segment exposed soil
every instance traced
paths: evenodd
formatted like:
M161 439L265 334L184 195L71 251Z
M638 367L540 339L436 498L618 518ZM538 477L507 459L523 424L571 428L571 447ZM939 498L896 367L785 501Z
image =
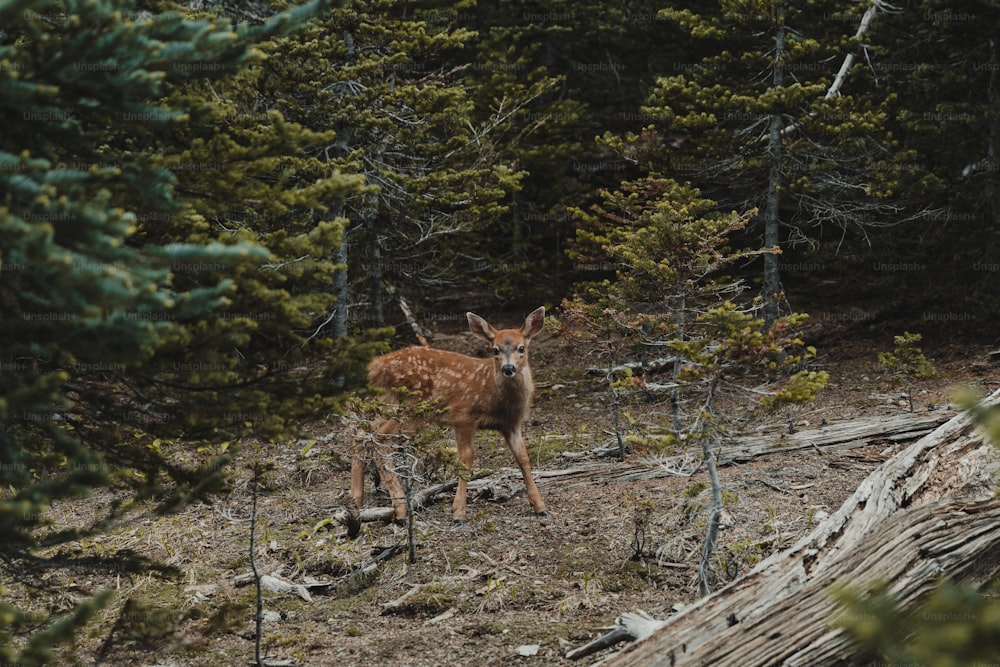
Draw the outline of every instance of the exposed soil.
M249 579L250 483L247 463L257 458L274 464L266 492L259 499L257 566L292 583L337 582L329 587L311 587L308 601L296 593L265 593L264 654L270 658L291 660L298 665L413 665L572 664L563 654L595 637L622 612L641 609L661 619L698 597L696 577L709 502L705 472L626 483L596 475L569 484L553 477L539 484L552 516L535 518L522 491L502 501L470 497L468 525L452 525L449 493L416 516L417 563L409 564L405 550L386 558L367 575L350 573L383 549L406 543L406 530L393 525L366 524L359 539L347 540L344 528L327 519L344 506L349 483L346 451L336 423L315 426L318 444L246 445L234 470L234 491L211 507L197 506L171 517L145 517L101 539L74 545L79 553L98 553L128 547L181 569L181 581L117 572L55 576L50 583L69 603L110 585L119 592L113 605L65 657L66 661L118 665L251 665L254 653L254 587ZM879 444L843 453L802 452L762 457L746 465L722 467L726 513L712 567L714 589L747 571L761 559L794 543L826 513L832 513L871 470L900 446ZM562 451L584 451L613 442L606 388L583 371L584 360L559 339L544 333L532 347L532 366L540 389L527 437L538 471L569 467ZM871 333L866 339L830 337L831 347L821 349L820 365L831 374L830 386L794 420L813 425L863 415L896 414L908 408L875 359L875 350L891 350L891 335ZM990 365L987 347L925 349L940 375L917 385L916 410L944 409L958 383L975 384L983 394L996 388L997 368ZM482 433L477 438L477 468L494 471L513 464L498 434ZM664 408L636 394L625 407L631 421L663 420ZM107 496L55 507L59 522L88 513ZM441 336L434 345L468 352L478 346L465 336ZM413 594L385 615L384 606L412 590ZM369 504L387 505L384 494L368 492ZM649 460L652 451L632 452L632 463ZM15 586L10 591L25 605L29 593ZM121 626L108 644L103 643L116 621ZM609 472L619 463L606 460Z

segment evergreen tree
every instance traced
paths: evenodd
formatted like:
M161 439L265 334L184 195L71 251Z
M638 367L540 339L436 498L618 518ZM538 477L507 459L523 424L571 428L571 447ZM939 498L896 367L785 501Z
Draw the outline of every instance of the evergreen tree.
M894 336L894 342L896 346L893 352L878 352L878 359L881 365L893 375L894 380L901 380L906 389L910 413L914 411L912 395L913 380L932 377L936 374L933 364L927 360L922 351L917 345L922 338L921 334L912 334L905 331L903 335Z
M463 45L474 37L470 31L456 26L447 11L389 0L375 0L333 10L327 18L294 35L261 47L268 57L225 92L245 105L259 105L279 111L287 122L324 138L305 152L309 174L343 173L361 177L368 186L330 207L329 214L343 219L342 236L328 261L349 266L350 288L345 280L333 285L337 307L328 309L324 334L337 336L348 330L348 319L355 325L388 321L386 287L420 299L428 288L438 289L464 281L479 263L493 261L481 253L483 225L502 212L505 194L518 187L520 173L497 156L492 146L492 131L506 120L502 115L476 120L461 74L469 66L459 58Z
M668 387L672 418L667 447L682 447L698 443L712 484L713 502L699 575L703 595L709 592L709 568L722 506L722 490L716 473L714 444L738 427L733 405L745 405L756 399L767 410L808 402L825 386L828 374L802 368L816 353L804 344L799 329L806 316L794 314L775 319L765 330L764 321L737 307L731 300L744 289L742 281L726 279L720 271L747 254L729 249L729 236L743 227L753 211L745 215L717 213L715 202L702 198L697 190L664 179L646 179L636 183L625 183L618 192L604 193L605 204L581 216L586 226L579 234L583 247L597 250L613 263L615 279L585 286L580 295L564 304L567 317L577 325L570 330L594 334L599 341L623 342L627 348L641 345L673 354L672 381Z
M805 3L724 1L708 6L664 9L661 14L689 32L695 53L704 56L682 65L683 73L660 78L643 111L658 120L643 133L608 138L608 143L653 171L692 181L724 205L739 209L760 208L755 235L768 248L815 244L832 234L841 235L892 223L900 204L888 198L907 163L884 128L889 94L851 95L853 80L839 77L839 67L864 48L868 35L858 33L864 17L856 3L817 0ZM765 319L769 324L778 317L781 287L778 255L764 254L763 290ZM685 136L683 145L673 150L663 138L668 131Z
M221 318L216 314L238 298L232 279L256 273L272 257L245 232L220 239L175 174L196 163L154 151L152 138L161 134L196 135L188 108L160 101L179 86L232 73L259 55L250 44L291 30L320 10L318 1L282 13L252 28L213 18L191 20L176 12L139 12L123 0L66 0L60 3L23 1L0 4L0 117L6 129L0 142L0 310L0 540L5 586L28 584L46 568L86 568L107 559L120 571L163 569L128 554L67 554L59 546L100 532L138 509L166 511L220 489L228 453L222 439L247 433L245 420L231 414L234 404L256 415L281 408L283 399L255 390L266 369L239 361L253 345L254 317ZM111 597L101 592L59 620L47 623L4 602L0 615L0 660L6 663L49 664L57 649ZM115 500L91 521L76 527L54 525L46 512L58 500L82 496L101 486L116 490ZM371 347L344 345L331 354L347 389L363 381L364 359ZM303 318L287 312L272 330L290 338ZM210 200L211 176L190 184ZM194 451L199 436L214 444L207 456ZM190 448L153 436L161 434L192 440ZM313 407L335 403L335 394L314 399ZM283 431L283 417L269 422L271 434ZM348 186L322 188L331 197ZM226 382L213 382L221 368ZM317 237L330 233L317 224Z
M478 37L469 48L472 67L466 78L473 84L479 114L530 93L535 100L513 116L513 126L498 140L500 154L526 172L522 188L510 197L510 212L489 228L488 238L505 240L501 266L531 266L522 276L497 273L485 277L494 284L514 281L520 294L541 284L566 286L575 279L564 251L573 238L575 218L566 209L599 199L598 189L616 187L619 182L640 175L633 165L594 140L604 131L623 132L648 125L638 109L656 72L669 68L670 59L683 56L678 29L657 18L658 3L641 0L613 3L587 2L540 2L530 0L498 3L479 3L470 11Z
M836 621L854 640L864 658L879 659L891 664L916 664L934 667L986 664L995 659L1000 647L1000 608L992 590L979 591L970 586L943 579L922 604L909 609L903 608L885 584L875 585L863 592L845 588L834 593L846 608Z
M685 339L687 316L736 297L745 289L740 282L727 279L720 273L734 262L757 253L735 252L727 247L729 236L743 228L754 212L744 215L716 212L716 202L703 198L697 189L667 179L651 178L622 183L619 189L601 192L603 201L587 209L570 209L580 222L576 243L570 253L575 263L590 272L603 272L608 278L579 283L576 299L565 302L569 309L583 318L581 331L593 331L601 345L617 341L620 349L602 351L612 354L611 362L620 362L622 354L635 357L645 349L655 349L671 338Z
M739 391L740 384L717 385L727 376L765 374L773 392L761 402L770 408L808 400L825 382L825 375L802 370L790 378L781 378L783 370L800 366L816 352L806 347L796 332L805 316L795 314L778 319L770 333L751 333L754 318L732 304L746 288L743 281L725 276L725 270L738 261L767 251L734 251L729 238L744 227L755 211L744 214L718 212L716 203L701 196L697 189L668 180L651 178L623 184L619 191L603 192L604 202L590 211L576 211L582 221L576 258L605 267L614 277L580 284L578 294L563 305L583 337L591 332L601 346L594 351L613 354L611 361L617 362L624 353L634 358L643 348L673 352L673 430L679 443L703 428L706 408L698 403L708 386L710 403L721 393ZM727 428L720 417L719 432Z

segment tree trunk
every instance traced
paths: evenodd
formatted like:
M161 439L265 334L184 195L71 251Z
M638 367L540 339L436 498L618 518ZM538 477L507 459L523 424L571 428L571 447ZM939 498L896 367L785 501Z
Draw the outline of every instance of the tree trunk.
M342 232L339 246L333 251L331 259L333 263L344 267L333 275L332 290L337 302L333 305L334 311L331 323L331 336L336 339L347 335L348 327L349 284L347 267L348 261L348 226L345 221ZM333 216L338 217L342 216L343 206L337 206Z
M385 326L384 297L382 269L382 257L378 231L372 223L369 237L370 241L369 256L372 261L370 272L370 294L372 313L372 319L376 325L380 327Z
M779 216L781 172L783 119L780 113L773 112L770 117L769 137L767 151L770 164L770 170L764 215L764 247L771 249L779 246ZM778 300L781 289L778 260L778 255L772 253L764 254L763 297L764 302L763 313L764 326L769 329L778 318L779 313ZM783 87L783 62L785 47L784 6L779 2L776 6L775 58L772 78L774 90Z
M611 666L702 665L745 667L779 665L805 666L851 664L856 650L847 635L832 625L840 608L829 588L841 583L863 589L881 581L891 582L889 592L906 605L916 604L930 592L943 575L980 586L1000 573L1000 501L992 491L999 458L969 413L962 413L903 450L872 473L842 507L789 549L766 559L750 573L680 612L644 641L638 642L603 664ZM1000 403L1000 391L988 403Z

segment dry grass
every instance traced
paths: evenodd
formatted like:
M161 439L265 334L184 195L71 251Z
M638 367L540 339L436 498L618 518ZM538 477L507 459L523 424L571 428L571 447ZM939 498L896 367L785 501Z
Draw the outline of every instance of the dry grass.
M571 664L561 657L567 648L584 643L622 612L643 609L660 618L697 596L694 574L706 520L703 474L624 483L594 475L576 484L546 483L539 485L553 515L536 519L522 493L502 502L470 498L468 525L453 527L449 497L424 510L417 518L418 562L409 565L404 550L362 574L354 571L381 550L403 543L406 532L393 525L365 525L358 540L349 540L329 517L344 505L348 482L345 450L333 424L315 425L316 445L245 443L232 473L232 491L212 506L196 506L170 517L141 516L107 535L67 547L76 555L102 555L129 548L177 568L177 579L113 570L51 573L42 592L31 591L10 577L4 583L17 603L40 612L44 602L68 610L74 602L108 586L116 591L115 602L64 656L64 664L90 664L103 645L102 665L191 665L247 664L253 656L254 594L249 584L250 463L262 459L274 465L260 500L257 562L260 570L296 584L332 582L328 587L309 587L310 601L295 592L266 594L263 643L269 656L311 665L360 665L375 661L393 665L506 664L523 644L538 644L545 665ZM886 453L877 446L842 454L802 453L765 457L749 465L722 468L727 514L713 565L714 587L721 586L811 529L817 512L833 512ZM604 389L582 375L573 356L552 340L542 342L533 359L537 380L551 387L541 392L527 437L539 469L565 467L559 451L588 449L610 440ZM875 362L858 353L831 366L831 390L799 417L813 422L902 408L876 396L886 391ZM942 376L917 391L922 402L946 402L950 386L959 380L976 380L966 357L937 361ZM61 526L78 522L112 499L101 493L86 500L60 504L51 511ZM500 439L485 433L477 444L477 466L493 470L512 465ZM630 419L641 424L663 409L636 398L627 407ZM411 594L385 615L383 605ZM387 503L383 496L369 494L372 503Z

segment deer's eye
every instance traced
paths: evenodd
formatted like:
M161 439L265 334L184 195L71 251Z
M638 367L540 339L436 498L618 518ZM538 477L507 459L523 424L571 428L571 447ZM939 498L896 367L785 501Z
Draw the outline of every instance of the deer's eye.
M493 347L492 350L493 355L495 356L499 356L500 354L500 349L497 347Z
M519 354L524 354L525 350L525 346L523 345L519 345L517 349Z

